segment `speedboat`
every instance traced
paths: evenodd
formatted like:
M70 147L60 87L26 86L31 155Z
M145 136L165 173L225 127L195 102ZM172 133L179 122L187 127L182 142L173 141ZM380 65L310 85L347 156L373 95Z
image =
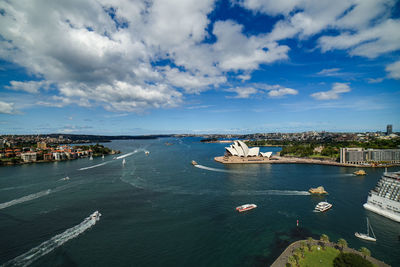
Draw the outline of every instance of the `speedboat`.
M327 202L320 202L316 205L315 210L315 211L322 212L324 212L330 209L331 207L332 209L332 204L331 204Z
M253 204L246 204L236 207L236 209L238 212L242 212L247 211L252 209L257 208L257 205Z
M90 215L90 217L93 221L94 220L98 221L100 219L101 213L98 212L100 211L95 211L94 213Z
M198 165L198 163L196 161L192 160L191 163L193 166Z
M149 151L145 151L145 154L148 155L149 155L150 152Z

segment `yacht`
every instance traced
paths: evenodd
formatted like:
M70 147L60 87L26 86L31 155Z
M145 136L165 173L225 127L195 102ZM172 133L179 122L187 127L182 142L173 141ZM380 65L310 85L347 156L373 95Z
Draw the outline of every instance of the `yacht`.
M367 220L367 234L360 233L356 232L355 235L357 237L364 240L371 241L375 242L376 241L376 237L373 231L372 227L369 222L368 217ZM369 230L370 228L373 235L373 237L369 235Z
M90 215L91 219L94 220L98 221L100 219L101 213L98 212L100 211L95 211L94 213Z
M382 177L378 182L374 189L370 191L368 196L367 201L363 206L366 209L397 222L400 222L400 172L388 172L386 170Z
M332 209L332 204L331 204L327 202L320 202L316 205L315 210L315 211L322 212L324 212L330 209L331 207Z
M252 209L257 208L257 205L253 204L246 204L236 207L236 209L238 212L242 212L247 211Z

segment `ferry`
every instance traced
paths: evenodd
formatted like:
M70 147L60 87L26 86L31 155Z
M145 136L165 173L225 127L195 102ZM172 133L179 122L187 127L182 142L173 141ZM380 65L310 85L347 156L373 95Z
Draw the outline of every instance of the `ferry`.
M330 209L331 207L332 209L332 204L331 204L327 202L320 202L316 205L315 210L315 211L322 212L324 212Z
M359 176L367 175L365 174L367 173L363 170L359 170L352 173Z
M192 160L191 163L193 166L198 165L198 163L196 161Z
M326 192L323 186L320 186L316 188L311 188L309 189L309 193L314 194L328 194L327 190Z
M94 220L98 221L100 219L101 213L98 212L100 211L95 211L94 213L90 215L91 219Z
M257 205L253 204L246 204L236 207L236 209L238 212L242 212L247 211L252 209L257 208Z
M400 172L387 172L386 170L382 177L378 182L374 189L370 191L368 196L367 201L363 206L368 210L385 217L397 222L400 222Z

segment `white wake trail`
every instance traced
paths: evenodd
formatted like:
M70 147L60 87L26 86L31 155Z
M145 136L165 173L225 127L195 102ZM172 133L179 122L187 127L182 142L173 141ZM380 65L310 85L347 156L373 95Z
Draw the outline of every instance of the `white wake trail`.
M80 171L94 168L102 166L110 162L105 162L95 165L87 167L84 167L77 170L81 170Z
M98 217L93 217L96 212L84 219L84 221L77 225L64 231L64 232L53 237L49 240L44 242L38 246L19 256L5 263L3 266L27 266L29 265L41 257L49 253L55 249L61 246L68 241L78 236L95 225L100 218Z
M126 157L130 156L140 151L142 151L142 149L137 149L134 151L129 153L116 157L116 159L122 159Z
M51 194L49 193L54 193L70 188L79 184L82 184L82 182L76 182L78 183L69 184L57 187L53 189L49 189L35 193L16 199L4 203L0 203L0 210L3 209L22 203L34 200L39 198Z
M228 170L213 168L201 165L194 165L194 167L207 170L212 171L219 172L234 173L240 173L240 172Z
M310 195L310 193L306 191L285 190L259 190L253 191L249 190L251 191L241 191L233 192L232 195Z
M0 210L8 207L12 206L29 201L45 196L49 194L50 194L51 190L49 189L36 193L32 194L16 199L12 200L8 202L2 203L0 205Z

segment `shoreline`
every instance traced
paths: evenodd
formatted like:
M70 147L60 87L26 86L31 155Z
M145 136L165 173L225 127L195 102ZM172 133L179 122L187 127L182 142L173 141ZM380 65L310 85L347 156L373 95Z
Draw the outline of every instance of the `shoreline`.
M272 263L271 267L284 267L288 261L289 257L290 256L294 253L295 249L300 248L302 242L308 243L308 240L299 240L292 243L286 247L286 248L276 260ZM379 267L390 267L390 265L371 256L365 256L366 259L374 264ZM362 256L364 255L360 252L352 248L346 247L342 249L346 253L354 253ZM327 242L326 245L333 248L338 249L338 245L335 243L331 242ZM313 239L312 244L313 245L319 245L320 241L316 240Z
M389 167L400 166L400 164L393 163L391 164L379 165L375 166L369 165L354 164L342 163L334 161L328 160L312 159L306 158L286 157L274 156L270 158L266 158L257 156L258 157L252 157L244 158L236 156L231 156L227 157L223 156L215 157L214 158L215 161L223 164L311 164L324 165L344 167L351 167L374 168L378 168Z

